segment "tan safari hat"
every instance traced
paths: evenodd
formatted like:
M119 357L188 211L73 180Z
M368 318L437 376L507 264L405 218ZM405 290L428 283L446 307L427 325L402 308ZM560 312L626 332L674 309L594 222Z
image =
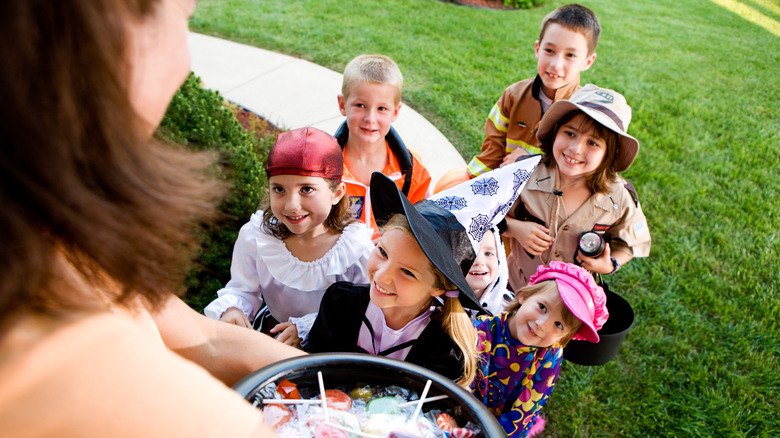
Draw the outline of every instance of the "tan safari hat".
M622 172L628 169L634 160L639 150L639 142L626 132L632 116L631 109L624 96L613 90L598 87L593 84L587 84L576 92L567 100L560 100L553 103L545 113L540 122L537 134L538 141L551 145L555 135L555 127L560 119L571 111L580 110L602 125L619 134L620 140L615 162L617 172Z

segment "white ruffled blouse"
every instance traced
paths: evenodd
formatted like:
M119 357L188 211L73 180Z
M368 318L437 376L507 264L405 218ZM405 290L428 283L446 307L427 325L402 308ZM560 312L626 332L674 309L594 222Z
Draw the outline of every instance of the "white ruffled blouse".
M289 321L295 323L301 338L306 339L319 309L319 304L326 289L335 282L344 281L355 283L368 283L367 262L374 245L371 239L371 229L362 224L356 223L348 225L332 248L320 259L309 262L300 261L287 248L283 241L262 230L262 211L257 211L241 229L234 247L231 269L231 278L225 287L218 291L218 298L210 303L204 310L205 315L216 320L230 307L239 308L251 322L264 300L274 318L281 322Z

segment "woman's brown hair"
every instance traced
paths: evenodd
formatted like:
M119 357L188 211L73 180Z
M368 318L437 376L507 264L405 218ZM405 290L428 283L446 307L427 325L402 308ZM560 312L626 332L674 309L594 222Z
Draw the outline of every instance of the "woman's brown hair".
M87 308L99 290L118 289L112 298L122 302L140 294L155 304L173 291L180 291L190 253L196 248L194 229L201 218L212 217L223 187L207 175L212 156L196 155L148 139L148 126L134 110L130 100L128 50L129 21L149 19L159 6L159 0L13 0L4 2L0 14L0 88L0 135L3 141L0 157L0 264L5 268L0 283L0 325L7 324L11 315L20 310L44 313ZM63 257L89 283L79 288L74 280L63 279L56 270Z
M606 192L608 187L608 183L615 180L617 175L615 168L616 160L620 139L618 134L597 122L580 110L575 110L563 115L554 128L552 138L549 144L543 143L541 147L545 155L542 159L542 164L551 167L556 165L553 155L553 142L560 128L565 125L578 115L584 115L582 123L576 128L581 131L588 131L592 129L595 136L604 140L606 144L606 150L603 160L595 170L586 176L586 184L593 193L599 193Z
M323 224L331 233L340 234L351 223L355 221L351 211L347 194L345 193L337 204L333 205L329 214ZM275 237L281 240L285 239L293 234L286 226L273 215L270 206L270 193L267 193L261 201L259 207L263 212L263 228L269 232ZM336 192L341 181L333 179L323 178L327 182L332 192Z

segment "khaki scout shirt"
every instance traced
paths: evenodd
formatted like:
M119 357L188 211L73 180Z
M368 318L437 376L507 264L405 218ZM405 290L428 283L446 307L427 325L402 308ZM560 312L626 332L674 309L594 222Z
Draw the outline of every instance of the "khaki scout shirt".
M486 135L480 154L472 159L467 168L470 175L474 177L488 171L499 167L504 157L520 146L533 154L542 152L540 143L536 136L538 126L543 114L541 103L538 97L541 92L542 79L538 76L517 82L506 88L502 95L493 107L485 123L485 131ZM554 101L570 98L573 93L579 88L579 77L567 85L555 91Z
M579 237L583 232L594 230L611 237L610 247L612 251L623 251L635 257L647 257L650 251L651 239L645 217L639 204L625 186L626 181L619 176L617 181L609 184L607 193L598 193L593 195L569 217L563 217L563 208L558 208L557 227L552 223L555 219L553 215L557 196L553 194L556 186L556 170L540 164L531 176L518 201L513 208L515 218L543 223L549 229L554 241L550 248L538 256L532 256L522 247L516 239L510 239L511 252L508 258L509 278L510 287L515 291L527 284L529 278L542 263L547 264L552 260L574 263ZM529 218L518 217L520 211L517 207L519 202L523 202Z

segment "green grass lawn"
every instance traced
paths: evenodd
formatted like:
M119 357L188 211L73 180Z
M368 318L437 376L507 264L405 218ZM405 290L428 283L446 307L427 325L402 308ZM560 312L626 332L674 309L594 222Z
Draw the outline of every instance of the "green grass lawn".
M778 397L780 390L780 120L780 7L769 0L730 1L627 1L597 0L584 2L600 17L603 29L596 62L582 80L623 92L635 113L629 130L641 143L639 157L625 176L636 185L654 239L650 258L633 260L609 281L613 289L628 299L636 311L636 322L616 359L601 367L584 367L565 362L557 386L544 410L549 421L544 436L780 436ZM300 57L340 72L359 53L382 53L395 58L405 75L404 101L434 123L468 160L480 149L487 112L508 84L536 73L533 46L542 16L563 2L554 1L534 10L498 11L456 6L435 0L363 0L352 2L324 0L201 0L191 25L197 31ZM772 24L768 31L717 4L731 3L752 8Z

